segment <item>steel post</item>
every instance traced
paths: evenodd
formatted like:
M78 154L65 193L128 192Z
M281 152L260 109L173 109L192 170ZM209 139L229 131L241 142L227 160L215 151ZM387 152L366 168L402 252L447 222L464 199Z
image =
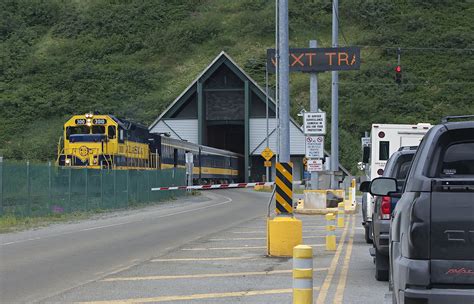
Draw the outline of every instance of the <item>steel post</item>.
M50 160L48 163L48 199L47 206L48 214L51 210L52 194L52 164Z
M318 80L317 73L311 73L310 78L310 112L319 112L318 103ZM319 173L317 172L311 172L311 180L310 184L312 190L315 190L319 189ZM315 40L311 40L309 44L310 48L317 48L317 41Z
M66 207L66 212L70 212L71 205L72 193L72 171L71 167L69 167L68 174L68 205Z
M331 98L332 110L331 117L332 115L331 124L331 189L337 189L336 173L339 169L339 142L338 119L338 71L332 71L332 91ZM332 47L338 47L338 0L333 0L332 30Z
M28 160L26 164L27 165L26 170L27 188L27 215L30 215L31 213L31 190L30 171L30 163Z
M0 156L0 215L3 215L3 170L4 172L3 167L4 163L3 162L3 158L4 157Z
M86 166L85 171L85 211L88 211L88 194L89 190L88 175L88 169Z
M279 144L280 148L280 156L279 161L283 163L290 163L290 136L289 123L290 119L289 102L289 44L288 21L288 0L280 0L279 3L279 67L279 77L280 127L280 140Z
M265 86L266 97L265 95L266 103L266 146L269 147L269 108L268 99L269 101L268 94L268 67L266 63L265 78L265 82L266 88ZM265 167L266 169L266 182L270 182L270 178L269 175L270 171L270 167Z

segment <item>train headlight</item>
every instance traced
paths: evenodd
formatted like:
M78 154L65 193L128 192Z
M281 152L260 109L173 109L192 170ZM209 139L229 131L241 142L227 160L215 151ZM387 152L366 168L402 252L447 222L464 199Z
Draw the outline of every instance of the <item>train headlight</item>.
M89 126L93 125L92 124L92 121L89 117L86 121L86 125Z
M65 162L68 166L69 165L71 161L70 159L66 159Z

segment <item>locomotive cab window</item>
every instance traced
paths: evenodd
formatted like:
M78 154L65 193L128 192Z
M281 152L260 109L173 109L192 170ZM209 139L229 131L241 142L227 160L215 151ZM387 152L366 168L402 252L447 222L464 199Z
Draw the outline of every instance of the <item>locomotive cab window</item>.
M66 130L66 139L70 139L69 138L70 135L81 134L89 134L90 130L91 129L87 126L76 126L72 127L67 127Z
M115 126L108 126L108 138L111 139L115 139L116 137L116 130Z
M92 125L92 134L105 134L105 126L94 125L93 127Z

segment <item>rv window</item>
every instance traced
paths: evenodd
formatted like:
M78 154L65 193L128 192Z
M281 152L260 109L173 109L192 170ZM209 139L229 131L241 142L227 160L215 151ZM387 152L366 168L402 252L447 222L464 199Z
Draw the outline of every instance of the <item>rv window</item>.
M379 160L384 161L389 159L390 153L389 154L390 142L388 141L380 141L379 146Z

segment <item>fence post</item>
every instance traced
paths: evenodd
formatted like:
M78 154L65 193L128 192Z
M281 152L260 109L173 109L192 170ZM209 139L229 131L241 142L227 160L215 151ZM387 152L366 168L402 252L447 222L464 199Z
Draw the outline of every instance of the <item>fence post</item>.
M88 167L86 167L85 170L85 211L88 211Z
M130 171L128 168L127 170L126 183L127 199L127 207L129 207L130 203L130 197L129 193L130 193L129 189L130 185Z
M52 165L50 160L48 163L48 199L47 208L49 214L51 212L52 194Z
M114 208L117 208L117 204L116 189L116 170L113 170L113 180L114 188L113 186L114 192Z
M3 158L4 157L0 156L0 215L3 215L3 170Z
M100 175L100 189L101 193L100 191L101 198L100 203L100 208L98 209L102 209L103 207L103 169L101 164Z
M72 189L72 169L73 168L69 167L68 176L68 203L66 207L66 212L70 212L71 205Z
M136 170L137 175L136 178L136 202L138 205L139 201L139 180L138 176L140 175L140 171L138 170Z
M151 201L151 189L150 174L152 172L148 171L145 171L147 175L148 189L147 188L148 198L148 203L152 202Z
M31 213L31 195L30 191L31 187L30 182L30 163L28 160L26 164L27 165L26 169L27 181L27 212L26 210L27 215L30 215Z

